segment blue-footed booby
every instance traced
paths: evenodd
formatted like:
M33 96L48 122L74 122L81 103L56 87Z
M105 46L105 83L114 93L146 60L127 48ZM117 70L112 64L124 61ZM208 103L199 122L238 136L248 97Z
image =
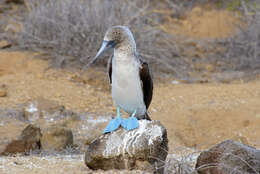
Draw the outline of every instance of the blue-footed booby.
M152 99L153 89L153 83L151 75L149 69L148 64L141 59L136 50L136 44L132 33L128 27L124 26L114 26L107 30L101 47L95 57L91 63L95 62L100 55L104 52L108 50L113 48L114 52L108 63L108 71L111 87L112 85L112 98L114 102L117 107L117 116L111 120L105 129L103 133L108 133L114 131L120 127L120 125L127 130L138 128L139 124L137 119L144 119L151 120L147 113L147 111ZM128 113L131 114L131 118L125 119L120 117L120 109L122 109Z

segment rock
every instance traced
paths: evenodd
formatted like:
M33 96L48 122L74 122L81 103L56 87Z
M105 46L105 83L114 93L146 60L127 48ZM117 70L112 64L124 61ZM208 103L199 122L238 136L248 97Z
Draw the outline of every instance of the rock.
M24 139L28 141L39 141L42 135L41 132L40 128L36 127L35 126L30 124L31 125L29 125L22 131L21 135L21 139Z
M108 121L112 118L108 116L93 116L88 113L78 113L68 114L67 116L66 111L61 113L64 114L63 119L55 121L55 125L59 125L63 127L71 129L73 133L73 141L74 145L77 144L77 145L81 151L85 151L88 146L93 140L102 135Z
M19 138L20 135L23 130L28 124L29 123L23 120L22 113L18 112L20 111L9 109L0 109L0 150L0 154L4 151L8 144L14 140Z
M1 40L0 43L0 48L3 49L11 47L11 43L10 45L6 40Z
M7 95L7 90L5 89L1 89L0 87L0 97L6 97Z
M7 35L12 35L16 33L21 32L23 27L21 23L18 22L13 20L9 20L5 28L4 29L5 33L9 34Z
M41 141L42 149L46 151L60 151L64 149L73 145L73 135L71 130L63 127L57 126L53 126L48 128L44 131L43 132L43 136L41 137Z
M212 76L215 80L216 78L216 81L223 83L230 83L235 80L245 79L246 75L246 73L241 71L222 71L224 72L219 72L212 74Z
M51 114L55 113L55 112L59 111L59 112L64 110L64 106L63 106L59 104L55 101L53 101L43 98L37 98L37 101L38 109L43 112L47 112Z
M42 117L46 120L53 120L53 117L56 116L60 116L61 112L65 110L64 106L58 104L57 102L53 101L43 98L37 98L36 100L27 104L26 105L24 108L25 117L30 121L35 121Z
M103 126L97 125L96 129L95 129L91 127L90 128L87 133L87 135L85 135L84 142L85 145L88 145L92 143L95 139L103 134L103 129L104 131L105 126Z
M249 145L249 143L246 136L243 136L239 134L240 135L236 135L230 138L232 140L240 143L245 145Z
M1 154L2 155L8 155L12 154L21 153L27 154L31 151L36 150L38 150L42 147L41 146L40 140L41 134L40 128L36 127L35 126L30 124L23 130L20 136L17 140L14 140L7 145L5 149Z
M7 88L5 84L0 84L0 97L6 97L7 95ZM0 44L1 44L1 43L0 42Z
M231 173L236 174L242 174L240 173L247 174L260 173L260 150L258 150L253 147L248 146L231 140L227 140L213 147L207 151L202 152L197 159L196 168L199 174L227 174Z
M124 169L133 170L131 169L142 170L152 172L163 173L164 169L163 167L168 153L168 145L167 132L165 128L161 125L159 121L155 121L139 120L139 128L131 131L126 131L125 129L121 128L114 132L107 134L102 135L91 143L88 148L85 154L85 164L91 169L101 169L105 170L116 169Z
M14 123L16 120L28 123L26 118L25 117L23 109L22 109L18 107L19 108L11 109L1 109L0 107L0 112L1 120L2 124L7 125L7 127L10 122Z
M24 3L24 0L7 0L4 2L9 3L15 3L20 4Z

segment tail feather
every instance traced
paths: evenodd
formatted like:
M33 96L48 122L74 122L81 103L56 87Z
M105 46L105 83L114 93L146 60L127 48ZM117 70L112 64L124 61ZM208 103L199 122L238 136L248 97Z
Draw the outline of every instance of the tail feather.
M145 114L145 119L151 121L151 119L147 112Z
M138 120L146 119L147 120L151 121L151 119L147 112L145 114L140 116L136 116Z

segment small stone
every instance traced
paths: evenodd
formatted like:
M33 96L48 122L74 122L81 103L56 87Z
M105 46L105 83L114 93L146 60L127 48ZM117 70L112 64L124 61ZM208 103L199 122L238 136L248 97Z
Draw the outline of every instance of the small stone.
M12 3L23 4L24 2L24 0L7 0L4 2L8 3Z
M11 34L17 33L22 31L22 24L19 23L14 21L9 21L4 30L5 30L6 33Z
M260 118L260 113L258 113L257 115L256 113L256 118Z
M91 143L88 148L85 154L85 164L91 169L100 169L107 170L116 169L141 170L148 171L154 173L162 174L164 170L165 161L168 153L168 142L166 129L161 125L159 121L155 121L139 120L139 128L130 131L120 128L114 132L107 134L102 135Z
M1 121L3 122L7 122L3 124L7 127L10 122L6 120L10 120L13 124L18 124L20 123L15 121L22 121L24 124L27 120L28 121L25 117L24 112L21 108L17 108L15 109L0 109L0 113ZM21 133L21 130L20 131Z
M38 104L38 109L42 111L47 112L51 114L52 114L58 111L59 112L63 111L64 110L64 106L60 105L55 101L53 101L43 98L37 98L37 100L36 100Z
M24 108L25 118L26 116L27 120L34 121L40 119L38 118L43 118L46 120L52 119L54 116L55 115L62 113L64 110L65 109L64 106L58 104L57 102L42 98L39 97L34 101L27 103Z
M23 130L19 138L16 140L11 141L6 147L5 149L0 155L8 155L12 154L21 153L27 154L31 151L35 150L39 150L41 147L40 138L42 135L40 129L41 128L35 127L36 126L30 124Z
M0 89L0 97L6 97L7 96L7 92L6 89Z
M212 64L207 64L206 63L205 68L208 72L214 72L215 68Z
M71 130L63 127L57 126L53 126L48 128L44 131L43 132L43 136L41 137L41 141L42 149L48 151L60 151L68 147L71 147L73 144L73 135Z
M70 76L69 79L70 80L74 82L79 83L86 84L87 82L83 77L76 74L74 74Z
M241 143L245 145L249 145L249 143L246 137L241 135L235 135L235 136L231 138L231 140Z
M5 84L0 84L0 88L6 88L8 86Z
M253 147L248 146L231 140L227 140L213 147L208 150L201 153L197 159L196 168L199 174L223 174L236 173L236 174L240 173L247 174L260 173L260 150L258 150Z
M5 49L3 48L7 48L11 46L11 44L10 44L5 40L1 40L0 43L0 48Z

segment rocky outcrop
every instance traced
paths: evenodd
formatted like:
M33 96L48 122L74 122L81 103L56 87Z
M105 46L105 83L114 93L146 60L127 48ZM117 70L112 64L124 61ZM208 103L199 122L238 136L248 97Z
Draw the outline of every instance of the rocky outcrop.
M15 3L20 4L24 3L24 0L7 0L4 2L9 3Z
M73 135L71 130L61 127L57 126L53 126L43 131L43 136L41 137L41 141L42 149L46 151L60 151L68 147L73 145Z
M7 95L7 90L5 89L1 89L0 87L0 97L6 97Z
M64 106L58 104L57 102L43 98L40 97L35 100L31 102L25 104L24 109L24 113L27 120L32 121L30 122L36 121L42 118L43 119L46 121L51 121L55 119L55 117L60 117L60 116L64 110L65 109Z
M10 42L9 44L8 41L4 40L0 40L0 49L3 49L11 47L11 46Z
M42 98L37 98L37 99L18 105L14 108L0 108L0 152L1 153L11 141L16 140L20 135L24 127L25 127L29 124L39 125L44 135L51 127L62 127L73 132L73 147L77 147L81 151L85 151L89 144L96 138L102 135L104 129L107 123L112 117L106 116L96 116L88 113L84 113L74 112L70 110L65 109L64 106L60 105L56 102L48 99ZM6 84L0 84L0 88L6 88ZM50 149L44 146L45 150ZM57 148L50 148L55 149Z
M126 131L125 129L121 128L114 132L107 134L102 135L91 143L88 148L85 154L85 164L91 169L101 169L105 170L114 169L127 169L131 170L134 169L147 171L152 172L163 173L164 168L163 168L166 157L168 153L168 142L166 129L161 125L159 121L155 121L139 120L139 128L131 131Z
M9 143L1 154L2 155L7 155L19 153L27 154L31 151L38 150L41 148L40 137L41 137L41 133L40 128L37 127L33 125L28 125L22 132L18 139L14 140Z
M5 84L0 84L0 97L6 97L7 95L7 89ZM0 49L1 47L1 41L0 43ZM0 74L1 76L1 72Z
M231 173L236 174L253 174L260 173L260 151L252 147L231 140L227 140L213 147L207 151L202 152L199 156L197 160L196 169L199 174L227 174Z

